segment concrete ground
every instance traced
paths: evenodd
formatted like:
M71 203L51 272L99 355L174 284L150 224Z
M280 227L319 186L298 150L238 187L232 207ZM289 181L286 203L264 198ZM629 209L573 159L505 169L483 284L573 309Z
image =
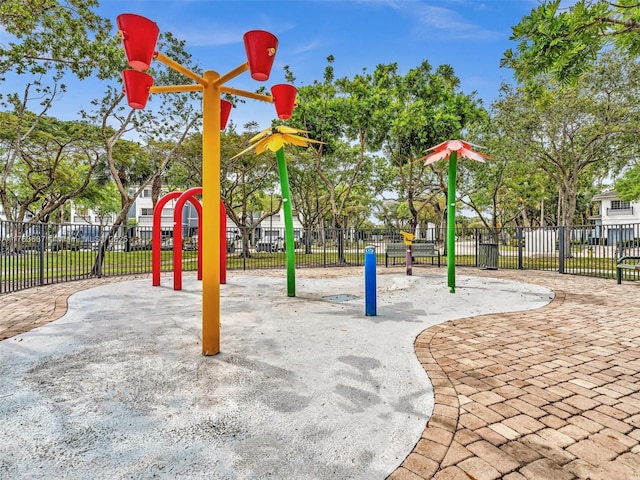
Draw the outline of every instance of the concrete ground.
M222 353L213 357L200 356L200 284L186 277L183 292L171 291L169 278L154 289L148 279L113 283L114 279L53 285L2 296L0 315L0 351L0 478L104 478L451 479L640 479L640 335L637 284L540 272L459 269L456 294L448 293L445 269L414 267L414 277L406 277L401 269L378 268L378 316L364 317L362 269L333 269L329 279L326 272L298 271L297 298L288 298L282 271L259 277L230 272L228 285L222 286Z

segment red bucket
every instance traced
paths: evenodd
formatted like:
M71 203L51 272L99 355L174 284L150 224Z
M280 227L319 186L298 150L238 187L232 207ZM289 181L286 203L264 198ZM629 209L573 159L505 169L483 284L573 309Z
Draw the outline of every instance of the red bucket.
M150 89L153 84L153 77L143 72L135 70L124 70L122 74L124 82L124 87L128 103L131 108L138 109L144 109L150 93Z
M129 65L134 69L139 70L144 70L148 69L154 54L154 50L159 36L159 29L156 23L144 17L134 14L122 14L117 17L118 27L121 33L123 44Z
M277 38L272 34L268 32L260 30L254 30L245 33L243 38L252 79L259 81L266 81L269 77L278 44Z
M296 106L295 102L297 90L293 85L285 84L279 84L272 86L271 91L278 118L283 120L287 120L291 117L293 108Z
M220 130L225 130L230 114L232 107L232 103L226 100L221 100L220 105Z

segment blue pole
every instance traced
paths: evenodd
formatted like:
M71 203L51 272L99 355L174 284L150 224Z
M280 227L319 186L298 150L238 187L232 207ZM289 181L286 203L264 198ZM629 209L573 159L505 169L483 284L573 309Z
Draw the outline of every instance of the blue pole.
M365 284L365 312L366 316L376 316L376 255L374 246L367 246L365 249L364 262Z

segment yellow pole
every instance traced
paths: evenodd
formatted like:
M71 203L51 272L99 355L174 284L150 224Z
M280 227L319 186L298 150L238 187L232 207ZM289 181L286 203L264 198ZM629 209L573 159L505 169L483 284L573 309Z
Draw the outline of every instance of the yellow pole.
M223 86L224 82L234 78L248 69L248 63L244 63L221 77L219 73L209 70L204 72L202 77L161 53L157 53L155 58L169 67L198 83L191 85L153 86L150 91L154 93L165 93L203 91L203 124L202 128L203 148L202 171L202 195L203 199L202 220L202 285L202 355L214 355L220 352L220 208L220 99L222 92L268 102L274 101L270 96Z
M220 75L216 72L209 70L203 73L205 81L203 95L203 128L202 191L203 202L202 217L202 277L202 355L214 355L220 352L220 211L219 207L220 191L220 87L215 84Z
M192 84L190 85L183 85L161 86L153 86L149 89L151 93L168 93L191 92L203 92L203 85L199 84Z
M222 86L220 91L223 93L240 96L257 100L268 102L273 102L273 97L265 95L252 92L249 92L230 87Z
M239 66L225 74L217 79L215 83L217 86L225 84L228 81L236 77L245 71L249 70L249 65L247 61Z
M191 79L198 83L202 84L206 83L206 80L177 62L170 58L160 52L156 52L156 59L166 65L178 72Z

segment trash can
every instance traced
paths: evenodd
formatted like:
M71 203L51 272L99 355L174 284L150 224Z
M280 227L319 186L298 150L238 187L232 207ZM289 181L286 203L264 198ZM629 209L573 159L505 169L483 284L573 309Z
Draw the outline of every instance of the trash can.
M498 269L498 258L499 252L497 243L479 243L478 262L478 266L485 269Z

